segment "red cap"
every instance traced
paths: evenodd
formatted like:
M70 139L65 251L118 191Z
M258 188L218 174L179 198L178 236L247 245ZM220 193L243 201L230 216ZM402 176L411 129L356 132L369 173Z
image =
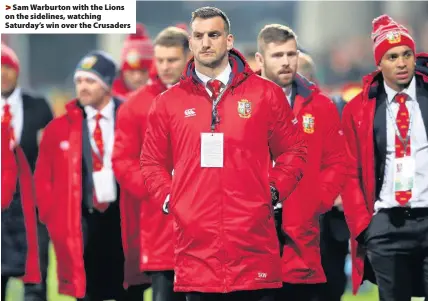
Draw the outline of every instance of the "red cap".
M411 48L414 53L416 53L415 47L415 43L409 32L407 28L393 20L392 18L387 15L383 15L376 18L372 21L372 32L371 37L374 44L373 46L374 58L377 66L380 62L384 54L390 49L394 47L401 46L405 45Z
M19 60L16 54L11 48L6 45L2 43L1 48L1 64L7 65L11 67L16 70L17 73L19 73L20 66L19 61Z
M143 24L137 22L136 29L136 33L128 36L125 40L121 55L121 70L143 70L141 69L149 70L151 66L153 57L153 47L152 42Z

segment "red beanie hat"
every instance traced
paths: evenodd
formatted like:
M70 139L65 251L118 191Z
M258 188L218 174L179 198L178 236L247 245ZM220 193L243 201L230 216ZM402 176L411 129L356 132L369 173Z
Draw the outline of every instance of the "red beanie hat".
M15 52L9 47L2 43L1 48L1 64L7 65L14 69L15 69L16 72L19 73L20 66L19 64L19 60Z
M149 70L151 66L153 57L153 47L152 42L146 31L144 25L140 23L137 23L136 28L136 33L128 36L124 43L121 56L121 70L143 70L141 69Z
M189 32L189 29L187 24L185 23L178 23L174 26L176 27L184 30L187 32Z
M372 33L371 37L374 44L373 46L374 58L377 66L380 62L384 54L391 48L404 45L410 47L415 54L415 43L413 39L410 35L408 30L402 25L396 22L390 17L387 15L383 15L374 19L372 23Z

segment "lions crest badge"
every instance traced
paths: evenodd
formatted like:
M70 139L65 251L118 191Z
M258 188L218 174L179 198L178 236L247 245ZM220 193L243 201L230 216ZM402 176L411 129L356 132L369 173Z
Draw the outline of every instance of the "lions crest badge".
M83 59L81 63L81 68L84 69L90 69L94 66L97 61L97 57L95 56L91 56Z
M395 31L392 31L387 33L386 38L388 40L389 44L396 44L401 42L401 34L399 32Z
M311 115L313 114L306 114L302 116L303 120L303 123L302 121L303 127L303 131L308 134L310 134L314 133L315 127L314 120L315 118Z
M133 68L139 68L140 66L141 55L140 54L136 49L133 49L129 51L126 56L126 62Z
M238 101L238 113L241 118L250 118L251 116L252 110L251 103L250 101L246 99L241 99L243 100Z

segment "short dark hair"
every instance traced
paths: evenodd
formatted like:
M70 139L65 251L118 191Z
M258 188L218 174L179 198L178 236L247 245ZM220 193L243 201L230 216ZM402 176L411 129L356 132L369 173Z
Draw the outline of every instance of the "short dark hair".
M258 45L258 51L263 54L264 46L270 43L283 43L288 41L292 39L297 42L297 36L292 29L287 26L278 24L271 24L265 26L260 32L257 39Z
M231 26L230 21L226 14L221 10L215 7L210 7L206 6L208 7L204 7L196 9L192 14L190 25L193 23L196 18L207 19L213 18L216 17L220 17L223 19L224 23L225 31L229 34L231 30Z
M154 46L175 47L182 47L185 52L189 51L189 47L188 34L185 30L177 27L171 26L170 26L160 32L157 36L154 41Z

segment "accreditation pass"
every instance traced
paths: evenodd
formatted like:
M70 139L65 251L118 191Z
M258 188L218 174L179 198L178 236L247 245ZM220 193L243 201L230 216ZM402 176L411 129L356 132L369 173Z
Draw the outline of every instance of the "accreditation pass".
M219 168L223 167L224 155L224 133L201 133L201 167L214 168Z

